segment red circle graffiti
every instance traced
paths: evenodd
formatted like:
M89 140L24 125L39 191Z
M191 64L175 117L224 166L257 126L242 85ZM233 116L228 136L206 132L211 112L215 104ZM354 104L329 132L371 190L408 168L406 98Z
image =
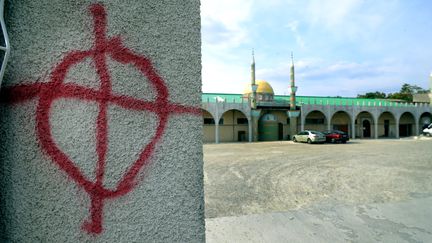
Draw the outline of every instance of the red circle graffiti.
M19 103L35 97L39 97L36 113L36 132L43 151L73 180L88 193L91 200L90 217L83 225L83 229L90 233L98 234L102 232L104 199L120 197L131 191L137 183L135 180L141 168L147 164L154 151L156 145L164 133L169 115L185 113L197 115L202 113L199 108L182 106L168 102L169 93L164 81L158 74L152 65L150 60L144 56L136 54L122 45L120 38L106 38L106 31L107 22L105 9L102 4L94 4L88 7L93 17L95 41L92 49L85 51L73 51L67 54L51 73L49 83L38 83L8 87L1 90L1 102ZM97 102L99 110L97 117L96 132L96 150L97 154L96 181L91 181L85 177L81 171L75 164L55 143L51 131L50 120L50 113L53 102L60 98L69 98ZM149 111L157 114L158 122L154 136L141 152L137 160L131 165L118 183L115 189L110 190L103 186L103 182L108 144L108 128L107 109L109 104L115 104L125 109L139 111ZM117 95L112 92L110 74L107 67L106 58L108 54L114 60L123 64L130 64L139 70L149 80L157 95L154 102L143 101L126 95ZM89 88L70 83L64 83L65 78L71 67L89 57L94 61L97 74L100 80L100 89Z

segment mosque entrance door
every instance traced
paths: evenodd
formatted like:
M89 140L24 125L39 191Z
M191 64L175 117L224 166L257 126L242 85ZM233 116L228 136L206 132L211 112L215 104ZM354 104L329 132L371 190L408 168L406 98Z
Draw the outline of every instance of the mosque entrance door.
M364 120L363 123L363 128L362 126L363 132L363 136L364 138L368 138L371 137L371 126L369 121L368 120Z
M283 140L283 125L282 123L278 123L278 140Z
M384 120L384 137L389 137L389 135L390 121L388 120Z
M238 131L238 142L242 142L246 141L246 132L244 131Z
M400 126L399 124L400 137L404 137L411 136L412 132L412 128L411 124L401 124Z

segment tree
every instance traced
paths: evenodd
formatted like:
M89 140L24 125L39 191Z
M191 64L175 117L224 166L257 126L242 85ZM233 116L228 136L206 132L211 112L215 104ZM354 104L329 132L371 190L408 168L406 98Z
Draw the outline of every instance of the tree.
M428 93L428 90L422 88L416 85L411 85L407 83L404 83L401 88L399 92L386 94L382 92L377 91L375 92L369 92L363 95L360 94L356 96L359 98L380 99L394 99L403 100L408 102L412 102L413 100L413 94L424 93Z
M382 92L377 91L375 92L369 92L363 95L357 95L357 98L361 98L376 99L384 99L386 98L386 94Z
M414 85L412 86L414 93L415 94L428 93L429 91L430 90L424 89L416 85Z
M400 93L405 94L411 94L413 93L413 89L412 86L406 83L404 83L401 88L400 91Z
M388 99L392 99L403 100L408 102L412 102L413 98L412 94L409 93L405 93L398 92L394 93L389 93L387 97Z
M428 93L428 91L416 85L412 85L405 83L404 83L401 88L400 92L388 95L388 98L395 99L399 99L404 100L408 102L412 102L413 100L413 96L414 94L423 93Z

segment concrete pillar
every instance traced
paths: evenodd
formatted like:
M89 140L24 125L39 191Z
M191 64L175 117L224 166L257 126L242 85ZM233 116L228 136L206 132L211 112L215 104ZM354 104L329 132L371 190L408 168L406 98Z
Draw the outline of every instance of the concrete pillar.
M254 110L251 110L252 129L252 140L255 141L253 142L258 141L258 124L261 112L261 110L257 110L253 109Z
M253 140L254 142L258 141L259 138L258 133L259 132L258 129L258 122L259 118L257 117L253 117L253 123L252 127L253 133Z
M304 127L305 123L304 125L305 121L305 118L301 117L301 129L299 130L304 131L305 127L304 129L305 125Z
M215 143L218 144L219 142L219 138L220 137L219 133L220 135L219 130L219 120L215 122Z
M400 117L399 119L395 119L396 121L396 125L395 123L396 129L396 136L394 136L398 139L400 137L399 132L399 121Z
M292 136L298 133L297 128L297 117L292 117L294 118L290 118L290 136L292 140Z
M374 118L374 138L377 139L378 139L378 119L376 118Z
M218 119L215 119L215 143L218 144L219 142L220 135L219 128L219 122L221 118L220 116L219 118L219 102L217 101L215 106L216 110L215 112L216 114L216 118Z
M248 130L249 138L249 142L252 142L253 140L253 131L252 126L253 128L252 119L250 118L248 118Z
M290 110L286 113L289 118L290 123L290 127L289 132L291 137L291 139L293 135L297 134L297 119L301 118L301 112L298 110Z
M352 119L351 129L352 133L352 139L355 139L356 130L355 123L355 119Z
M419 123L420 123L419 119L418 119L415 125L415 134L413 135L418 136L420 135L420 128Z
M205 242L202 144L201 75L200 0L162 2L158 0L126 1L81 1L22 0L12 3L6 13L12 49L0 95L0 242Z
M302 116L300 116L301 112L298 110L290 110L286 113L289 118L290 124L290 133L291 139L293 135L297 134L298 131L297 130L298 118Z

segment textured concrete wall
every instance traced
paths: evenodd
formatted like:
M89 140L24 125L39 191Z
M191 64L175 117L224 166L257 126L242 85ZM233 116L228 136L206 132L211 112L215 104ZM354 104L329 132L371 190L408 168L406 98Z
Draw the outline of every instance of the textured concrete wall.
M199 0L175 1L148 0L144 1L105 0L98 3L88 0L65 1L61 0L24 0L7 2L6 15L12 47L11 57L0 95L0 241L25 242L195 242L204 241L202 138L200 40Z

